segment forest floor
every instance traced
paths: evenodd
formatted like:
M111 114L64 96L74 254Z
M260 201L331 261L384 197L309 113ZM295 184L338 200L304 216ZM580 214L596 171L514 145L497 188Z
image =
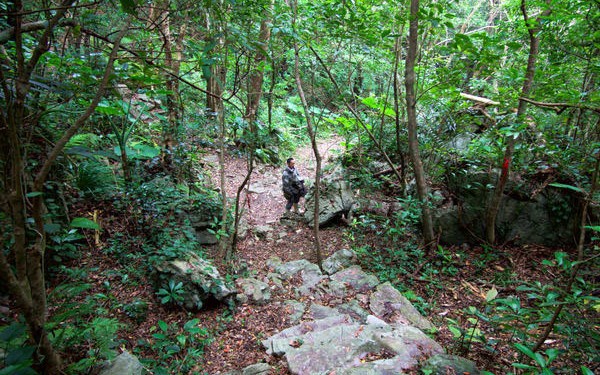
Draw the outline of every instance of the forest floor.
M111 298L121 303L110 314L129 323L120 337L122 343L121 348L142 356L153 356L152 351L139 346L140 340L148 340L160 320L180 325L196 317L212 339L205 341L204 354L196 369L203 374L222 374L260 362L269 363L273 368L273 374L288 374L287 366L281 360L267 354L260 341L292 325L285 319L288 315L281 302L292 298L294 291L278 288L273 291L270 303L263 305L240 304L233 311L221 304L207 305L202 311L194 313L174 309L160 303L150 282L122 282L128 270L145 267L141 259L132 264L120 265L115 256L90 243L90 247L78 261L77 267L94 267L88 278L93 287L85 294L95 297L110 294ZM440 263L440 268L452 266L452 272L439 272L434 279L425 280L417 275L397 275L399 281L410 283L412 291L427 308L427 318L439 329L434 339L450 353L466 357L476 362L479 368L497 373L505 373L519 358L511 344L511 338L494 331L485 332L487 336L500 342L494 350L485 349L483 343L457 341L448 327L450 321L455 321L465 329L486 329L484 321L469 326L469 314L464 312L471 306L483 309L487 292L493 287L498 277L551 284L556 275L545 273L539 265L542 259L552 259L555 249L537 246L505 247L496 250L492 258L484 248L474 247L454 252L454 248L448 248L444 260L437 255L423 261ZM260 280L268 273L267 260L275 255L285 261L304 259L315 262L313 230L303 223L293 228L281 225L279 220L284 212L285 200L281 192L281 174L283 166L261 165L256 167L250 181L249 195L245 205L248 234L239 241L235 255L236 265L246 264L239 276L252 276ZM347 234L348 226L333 226L319 230L323 259L341 249L355 246ZM228 197L234 197L246 171L245 159L227 154L225 158L225 187ZM300 173L309 180L314 174L316 164L311 147L301 147L294 156ZM136 299L148 301L149 309L144 321L136 322L126 316L123 306ZM341 146L339 139L331 139L320 143L320 152L325 165L335 157ZM216 247L207 249L207 255L215 261L222 274L231 274L231 269L220 261L224 255ZM66 356L66 362L75 361L90 349L85 347L74 347ZM367 233L361 240L365 243L377 244L381 236L376 233ZM259 236L254 229L269 225L272 236ZM102 215L115 218L124 214L106 207ZM497 288L501 296L515 293L514 288ZM127 231L119 227L119 218L112 222L112 232ZM211 176L219 187L218 165ZM485 263L475 261L487 256ZM470 255L465 257L456 257L457 253ZM560 339L550 336L550 342Z

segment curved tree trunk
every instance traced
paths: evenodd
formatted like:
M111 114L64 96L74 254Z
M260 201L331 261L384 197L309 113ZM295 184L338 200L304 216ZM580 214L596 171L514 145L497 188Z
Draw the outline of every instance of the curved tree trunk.
M417 135L416 101L415 90L415 64L417 55L418 33L418 20L419 0L411 0L408 48L406 59L405 79L407 110L409 151L413 165L416 181L418 197L421 203L422 213L422 225L424 240L427 247L431 246L435 240L431 210L429 206L428 191L424 168L420 156Z
M509 136L504 154L500 177L497 183L489 204L485 221L486 241L493 245L496 241L496 233L495 229L496 221L503 195L505 186L509 176L512 159L516 142L514 137ZM542 18L550 15L551 10L547 9L533 22L529 19L526 6L526 0L521 0L521 9L529 35L529 54L525 78L522 88L521 98L526 98L531 90L535 73L537 57L539 50L539 41L538 34L540 30L540 22ZM526 108L527 102L520 98L516 116L516 121L523 121L526 113ZM549 4L550 0L545 2Z
M72 1L65 0L56 10L52 18L44 24L42 34L37 44L26 57L24 50L21 25L22 2L15 0L16 25L14 29L16 60L16 79L9 81L0 73L1 82L7 107L5 111L0 111L1 134L6 135L7 145L2 148L1 163L8 173L4 176L3 186L5 190L0 198L5 204L2 208L11 220L13 232L13 243L8 254L0 250L0 278L6 285L18 308L23 315L29 330L30 338L37 348L37 355L46 374L60 374L61 359L53 347L45 327L47 311L47 304L44 271L44 258L46 247L46 232L44 228L46 209L43 194L46 181L52 167L67 143L85 123L92 114L103 96L110 79L114 62L120 45L120 41L128 30L128 25L124 26L116 36L103 77L89 106L65 132L55 144L41 164L35 175L25 165L24 155L26 146L23 136L23 129L26 124L25 110L30 89L31 76L41 58L48 50L50 37L67 11L72 7ZM27 235L28 231L36 234L30 239ZM27 217L33 218L33 224L28 223ZM26 182L34 180L32 186ZM9 262L14 258L14 266Z

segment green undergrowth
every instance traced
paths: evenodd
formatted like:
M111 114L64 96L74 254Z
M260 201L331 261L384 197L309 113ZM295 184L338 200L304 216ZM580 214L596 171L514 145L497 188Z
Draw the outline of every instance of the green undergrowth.
M574 255L562 251L549 249L539 255L528 255L524 262L514 262L524 249L516 248L495 248L487 245L470 247L440 246L427 254L414 234L419 216L418 207L409 200L400 200L401 212L391 218L365 215L356 218L347 233L363 268L377 275L381 282L389 281L441 330L436 335L441 340L445 335L449 352L475 360L480 368L498 374L516 371L527 374L592 374L600 360L600 335L597 323L600 312L600 300L597 296L598 280L594 271L600 266L600 260L594 256L580 264L571 289L566 288L577 263ZM559 308L551 334L537 351L533 353L533 348ZM598 253L598 238L594 237L586 247L585 254ZM518 267L530 267L531 273ZM510 364L500 359L510 357Z

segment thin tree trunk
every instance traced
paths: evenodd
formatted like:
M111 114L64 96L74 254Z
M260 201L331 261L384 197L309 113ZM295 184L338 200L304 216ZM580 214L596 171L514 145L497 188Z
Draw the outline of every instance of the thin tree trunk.
M321 165L322 161L316 140L316 133L312 123L312 119L308 104L306 100L302 85L299 68L299 47L297 41L294 39L295 65L295 78L298 91L303 107L305 113L307 128L316 162L315 181L315 186L313 199L315 200L313 215L313 221L314 225L313 229L314 235L315 254L317 259L317 264L322 271L322 255L320 239L319 216L320 207L319 203L320 197L320 187ZM294 28L295 28L296 16L296 3L293 3L292 8L294 15L292 22Z
M598 187L598 178L600 167L600 152L597 152L595 169L592 178L592 185L590 190L585 198L580 223L580 234L577 247L578 253L577 260L571 270L571 274L565 288L564 295L566 296L572 292L572 288L584 260L584 251L587 216L587 212L590 200L592 200ZM558 318L566 303L559 303L556 309L544 331L534 346L533 351L536 352L541 348L552 331Z
M395 124L396 151L400 161L400 183L402 194L405 195L406 185L406 162L404 153L401 144L401 130L402 120L404 116L404 110L402 110L402 117L400 113L400 105L399 105L401 94L401 86L398 72L399 66L399 62L401 59L401 49L402 51L401 36L396 39L395 47L394 76L394 98ZM402 28L399 34L403 35L403 30Z
M510 136L507 141L507 145L505 151L500 176L489 204L485 221L486 239L488 243L493 244L496 242L496 230L495 232L496 221L503 195L505 186L509 176L516 141L515 137ZM521 97L526 98L531 90L535 73L537 57L539 50L539 39L537 35L540 30L540 22L542 18L547 16L551 13L551 9L547 9L531 24L526 7L526 0L521 0L521 9L529 35L529 54L525 78L522 89ZM520 98L516 116L516 121L523 121L525 117L527 102ZM545 2L549 4L550 0Z
M421 203L422 213L422 226L425 243L428 248L434 243L435 239L432 216L429 205L428 192L424 168L420 157L417 133L416 100L415 91L415 64L417 56L418 38L418 20L419 0L411 0L410 13L408 48L406 59L405 76L406 97L407 107L408 133L409 152L413 165L416 181L418 197Z
M354 116L358 123L366 132L371 140L383 156L389 166L393 171L398 180L398 181L402 181L402 177L389 157L383 148L378 140L353 107L347 102L343 96L339 86L337 83L330 70L325 64L317 52L311 47L310 49L321 65L327 74L330 80L336 89L337 92L341 97L345 105L349 112Z
M7 285L10 293L25 318L31 340L36 344L38 356L43 363L45 374L56 374L60 372L61 360L50 341L45 327L47 308L44 268L44 257L46 246L46 236L44 228L46 209L42 194L30 197L31 207L28 212L25 202L28 191L25 181L32 180L24 166L22 134L26 101L29 92L31 75L43 54L47 51L49 38L59 21L70 8L72 2L67 0L58 9L52 19L48 21L42 35L27 61L23 52L22 34L20 28L21 18L17 15L17 24L14 31L17 60L17 78L15 82L14 101L7 88L6 81L3 75L7 111L2 113L2 122L7 128L10 156L3 159L8 160L10 175L6 179L7 200L12 218L14 242L11 252L16 260L14 272L5 253L0 251L0 277ZM128 30L127 24L116 37L103 78L91 103L85 111L54 145L34 177L30 192L43 193L46 180L51 168L67 143L91 115L104 94L104 90L108 83L122 38ZM26 216L34 219L33 229L36 235L30 242L26 237ZM22 3L18 1L14 3L17 10L22 9Z
M256 120L260 102L262 95L262 90L264 75L264 70L262 66L266 60L268 55L268 46L271 33L270 29L272 2L271 6L265 15L260 26L259 39L260 47L256 52L254 60L254 69L251 70L248 87L248 96L246 108L246 113L245 117L252 130Z

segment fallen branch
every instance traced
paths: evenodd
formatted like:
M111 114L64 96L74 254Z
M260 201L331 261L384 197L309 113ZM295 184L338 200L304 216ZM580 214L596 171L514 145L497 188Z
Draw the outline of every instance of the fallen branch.
M463 98L487 105L500 105L500 102L493 101L493 100L473 95L465 93L460 93L460 94Z

